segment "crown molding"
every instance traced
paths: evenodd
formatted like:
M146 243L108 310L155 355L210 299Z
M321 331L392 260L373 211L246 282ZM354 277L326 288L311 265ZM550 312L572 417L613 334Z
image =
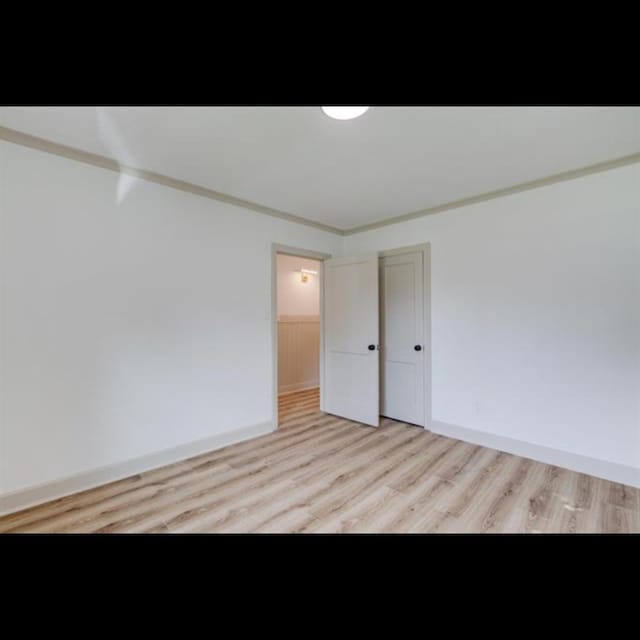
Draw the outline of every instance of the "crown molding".
M446 211L519 193L571 180L640 162L640 152L576 169L555 174L509 187L488 192L364 225L343 229L319 223L309 219L187 182L142 169L120 165L115 159L84 151L5 127L0 126L0 140L24 146L134 177L189 193L246 209L341 236L348 236L393 225Z
M186 192L274 217L339 235L343 235L343 230L292 214L194 184L142 169L121 165L114 159L57 143L8 128L0 126L0 140L20 145L112 171L133 176L137 178Z
M640 162L640 153L635 153L630 155L560 173L555 174L509 187L484 193L479 195L450 202L411 213L348 229L343 231L341 235L348 236L420 218L426 216L454 209L519 193L530 190L571 180Z

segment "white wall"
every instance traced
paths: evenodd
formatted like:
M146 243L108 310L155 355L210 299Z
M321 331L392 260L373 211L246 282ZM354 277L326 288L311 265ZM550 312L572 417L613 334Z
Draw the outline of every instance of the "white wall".
M278 324L278 387L280 394L319 386L320 315L320 261L279 254L277 258L277 302ZM317 271L317 275L309 274L306 282L302 282L300 269Z
M118 206L116 173L0 141L0 495L272 420L271 242L339 255L431 242L432 270L433 420L640 468L640 167L635 165L352 236L340 237L140 180Z
M320 272L320 263L314 260L285 255L277 255L278 296L277 301L279 316L319 316L320 291L319 287L320 275L309 275L306 283L302 283L299 272L302 268Z
M346 237L344 255L430 242L432 267L433 420L632 467L640 468L640 166L638 164Z
M278 393L285 393L318 387L320 383L320 319L308 316L285 316L278 321Z
M339 255L341 237L144 181L138 182L119 206L116 202L117 173L0 141L0 493L18 490L135 458L232 430L272 421L271 270L271 242Z

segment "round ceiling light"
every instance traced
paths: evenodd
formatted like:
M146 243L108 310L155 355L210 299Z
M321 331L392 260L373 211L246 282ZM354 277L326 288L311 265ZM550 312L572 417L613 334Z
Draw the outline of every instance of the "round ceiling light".
M336 106L326 107L322 106L322 111L329 117L340 120L347 120L356 118L363 115L370 108L367 106Z

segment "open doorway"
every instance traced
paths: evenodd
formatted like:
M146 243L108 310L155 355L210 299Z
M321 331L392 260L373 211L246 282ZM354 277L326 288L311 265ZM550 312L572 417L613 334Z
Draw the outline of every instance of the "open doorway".
M339 416L363 425L380 426L380 417L430 429L431 424L430 245L426 244L350 257L333 258L329 255L274 245L272 252L273 402L274 428L286 428L314 420L320 413Z
M275 316L276 404L276 428L284 428L291 421L320 411L321 361L321 328L323 255L299 250L275 249L274 254L275 302Z

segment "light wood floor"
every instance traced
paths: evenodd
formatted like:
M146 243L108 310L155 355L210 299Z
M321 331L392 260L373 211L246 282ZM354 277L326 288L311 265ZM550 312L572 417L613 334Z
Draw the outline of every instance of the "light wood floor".
M433 434L415 427L385 419L377 430L319 412L317 389L283 396L280 400L281 427L276 433L231 446L198 457L0 518L0 532L640 532L640 490Z

